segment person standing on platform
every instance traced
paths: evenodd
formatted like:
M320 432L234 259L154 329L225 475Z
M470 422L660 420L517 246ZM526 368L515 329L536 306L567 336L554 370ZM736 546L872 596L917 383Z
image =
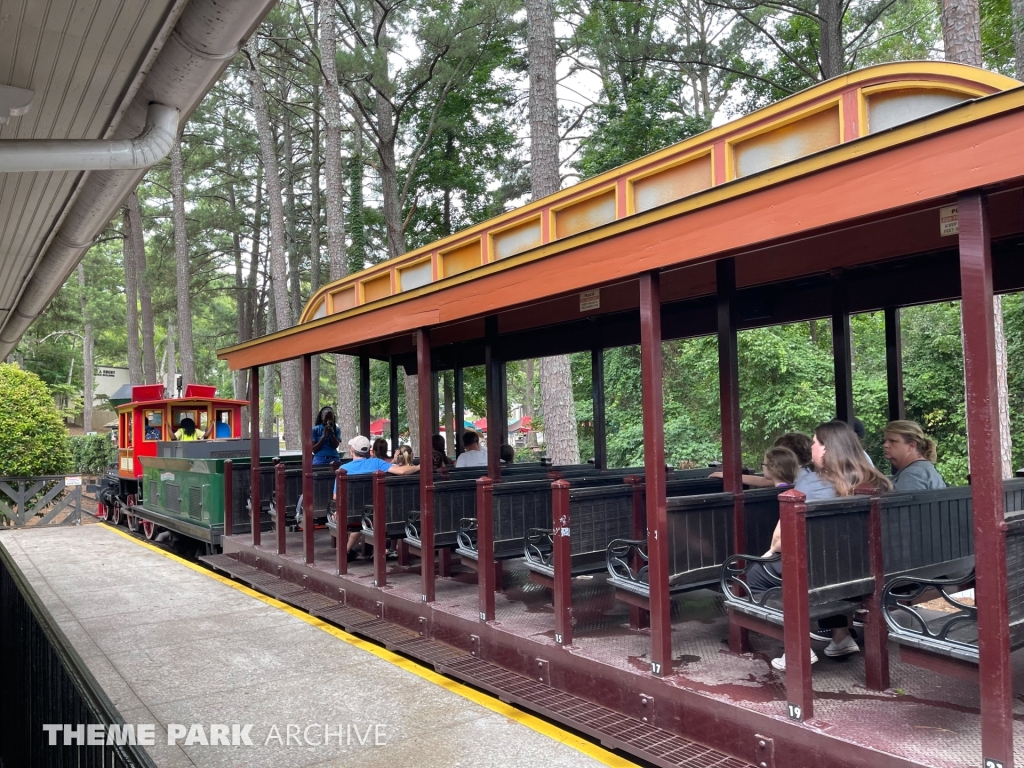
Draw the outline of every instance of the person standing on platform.
M312 432L312 449L313 453L312 462L313 466L328 465L341 460L338 448L341 442L340 428L336 424L335 416L331 407L325 406L318 414Z

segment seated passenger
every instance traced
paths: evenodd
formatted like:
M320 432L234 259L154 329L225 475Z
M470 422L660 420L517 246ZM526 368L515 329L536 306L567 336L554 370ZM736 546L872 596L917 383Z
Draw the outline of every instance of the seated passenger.
M388 462L388 441L381 437L374 440L372 446L372 453L374 457Z
M179 422L179 429L172 434L172 440L181 441L196 441L202 439L202 436L197 432L196 425L193 419L186 417Z
M463 435L463 443L464 451L458 458L455 465L457 468L470 467L483 467L487 466L487 454L480 444L480 437L478 433L474 431L466 431Z
M778 437L774 443L774 448L786 448L794 454L797 460L797 469L794 481L808 471L806 467L812 464L811 449L811 438L801 433L791 432ZM774 487L778 484L764 476L743 474L742 479L743 485L755 488L762 487ZM723 472L717 471L708 476L711 478L723 478Z
M329 465L335 462L340 462L340 455L338 451L341 440L341 429L337 426L333 410L330 406L326 406L321 409L316 418L312 433L312 462L313 466Z
M499 450L500 456L500 460L503 465L510 465L514 463L515 457L514 449L509 445L501 445Z
M795 489L805 494L807 502L854 495L859 487L866 485L882 491L890 490L892 486L889 480L868 463L855 432L846 422L832 421L819 424L815 430L811 448L812 460L815 470L802 475L795 481ZM826 617L818 622L820 629L831 630L831 641L825 651L826 656L837 657L859 652L859 648L849 632L847 616ZM763 573L762 569L769 569L776 578L782 578L781 562L772 562L748 571L748 585L752 591L761 592L776 586L777 582ZM782 552L781 521L776 529L768 555ZM779 671L785 671L785 655L772 661L772 667ZM811 663L817 662L817 655L811 650Z
M894 471L892 479L895 490L900 491L928 490L945 488L946 484L934 466L937 456L935 442L925 436L920 425L914 421L898 420L889 423L884 430L884 452Z
M413 449L408 445L402 445L395 454L392 464L399 467L412 466L414 462L414 456Z
M162 439L162 429L158 426L151 426L148 417L145 418L145 440L156 440L158 441Z
M371 442L366 436L357 435L348 442L349 452L353 459L342 468L350 475L369 474L378 470L396 475L404 475L420 471L418 466L392 464L377 457L371 456ZM358 532L350 532L348 540L348 560L355 560L355 548L362 540L362 534ZM333 493L337 493L336 485Z
M432 461L434 469L441 469L442 467L455 465L454 463L446 454L446 444L445 437L439 434L432 435Z
M223 412L217 412L216 419L208 428L204 434L202 439L228 439L232 437L230 424L226 421L228 413Z

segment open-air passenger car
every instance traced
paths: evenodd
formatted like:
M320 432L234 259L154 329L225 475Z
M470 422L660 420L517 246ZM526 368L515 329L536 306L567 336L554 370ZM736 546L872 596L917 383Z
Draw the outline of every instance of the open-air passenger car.
M327 529L262 538L260 525L241 534L227 520L222 554L208 562L290 602L657 765L893 768L1014 765L1014 739L1024 746L1024 707L1012 695L1024 661L1011 651L1021 643L1024 543L1020 481L1001 478L992 294L1024 289L1024 90L1017 81L957 64L922 62L876 66L844 75L722 126L318 290L297 325L219 352L233 369L249 369L252 429L258 431L260 367L302 359L303 434L308 442L313 414L311 356L328 351L359 356L362 432L369 428L369 359L380 359L419 376L420 456L429 456L439 417L434 391L437 371L454 370L459 414L463 368L486 365L489 425L506 424L505 361L577 352L592 354L595 465L507 470L498 461L504 435L490 434L487 472L421 473L410 497L407 478L350 478L337 470L337 526L362 520L378 535L409 541L394 563L376 546L373 563L349 563ZM835 417L853 420L850 313L885 311L890 419L904 415L899 321L901 306L962 299L971 487L806 503L800 493L745 490L741 483L737 331L822 317L832 321L836 388ZM712 334L718 338L724 480L665 471L661 341ZM606 467L603 350L641 345L645 466L622 471ZM810 673L808 622L822 611L854 611L864 618L864 652L844 661L821 660ZM744 600L745 568L765 550L778 518L783 525L785 582L764 600ZM957 631L901 618L921 595L949 595L968 583L976 587L977 607L961 605ZM783 650L789 662L782 677L765 662ZM303 479L306 495L314 491L307 443ZM254 446L252 492L261 493Z

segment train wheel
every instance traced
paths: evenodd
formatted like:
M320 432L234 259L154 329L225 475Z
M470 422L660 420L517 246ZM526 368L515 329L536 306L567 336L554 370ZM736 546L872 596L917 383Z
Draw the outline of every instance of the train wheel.
M142 531L146 539L151 541L155 540L161 529L154 522L147 520L141 520Z
M140 529L140 522L138 518L130 514L126 514L126 523L129 530L133 532L138 532Z
M112 524L116 526L120 526L125 516L124 509L119 502L110 507L107 520Z

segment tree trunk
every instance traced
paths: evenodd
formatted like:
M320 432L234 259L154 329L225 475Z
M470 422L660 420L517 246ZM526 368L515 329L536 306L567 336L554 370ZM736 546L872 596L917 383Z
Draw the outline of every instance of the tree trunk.
M168 320L167 330L166 353L168 363L167 368L167 383L165 386L168 397L176 397L177 365L175 343L175 333L176 333L174 316Z
M363 196L363 136L361 124L357 120L353 127L353 151L349 163L349 186L350 190L349 207L349 226L350 246L348 256L348 271L355 273L365 268L367 252Z
M842 32L843 26L843 0L819 0L818 7L818 13L821 18L819 24L820 64L823 79L827 80L841 75L844 70L844 45Z
M444 429L446 440L446 452L452 452L456 433L454 414L453 383L454 374L450 371L445 371L442 373L443 383L443 417Z
M320 143L321 139L320 116L321 101L319 80L314 79L312 83L312 120L310 170L311 181L310 210L310 298L314 295L321 285L320 218L321 207L320 184L321 169L320 164ZM311 362L311 379L313 384L312 401L314 409L320 409L320 395L321 355L313 355ZM313 4L313 23L315 40L319 40L319 15L318 4Z
M290 111L285 108L282 112L282 149L284 160L284 186L286 241L286 249L288 256L290 325L297 322L302 310L300 273L300 250L298 246L295 195L295 180L293 134ZM280 81L282 103L287 104L290 95L287 83L283 77Z
M523 407L524 419L529 416L532 422L535 413L534 407L535 399L534 393L535 377L535 362L533 358L528 358L524 363L525 382L524 397L524 409ZM532 424L530 430L527 434L527 445L534 448L537 444L536 433Z
M157 383L157 377L155 347L155 328L152 308L150 279L148 273L145 246L144 230L142 225L137 193L133 190L127 201L129 217L132 221L133 252L135 257L136 274L142 325L143 374L145 383Z
M1024 80L1024 0L1011 0L1011 13L1013 24L1013 34L1015 54L1015 77L1019 80Z
M375 99L377 126L377 147L380 163L380 171L388 257L396 258L405 252L400 195L397 171L396 150L396 128L393 108L389 99L378 94ZM373 23L378 41L377 46L387 55L387 50L383 43L387 36L387 23L381 3L375 2L373 6ZM393 89L390 79L381 89L390 97ZM413 442L414 449L419 443ZM386 67L383 74L387 77Z
M174 142L171 151L171 166L172 198L174 226L174 241L176 272L177 321L176 326L178 330L183 386L192 383L196 383L196 373L193 340L190 288L190 272L184 197L184 179L180 140ZM229 184L229 189L233 198L233 189Z
M261 434L268 437L277 434L275 412L275 408L278 373L277 366L271 365L263 368L261 372L261 391L264 397L261 415ZM272 283L267 292L268 310L266 314L266 326L265 333L270 334L276 331L275 296Z
M285 250L285 223L276 150L272 138L263 82L259 69L256 38L252 38L247 46L250 63L249 76L258 136L265 170L269 215L270 246L269 255L270 271L272 276L277 327L283 329L290 326L289 298L287 287L287 268ZM299 391L298 360L291 360L281 364L281 382L285 440L287 448L296 449L300 447L299 417Z
M557 192L560 186L559 165L559 136L557 106L556 77L557 51L554 22L555 12L553 0L526 0L528 32L530 93L529 98L531 149L530 175L533 200L539 199ZM571 364L568 355L542 359L540 364L541 398L544 415L544 433L548 454L556 464L575 464L579 462L578 436L572 394Z
M980 28L980 13L979 0L942 0L942 25L945 56L946 60L979 67L983 67Z
M236 329L237 336L241 341L246 333L245 291L245 279L243 271L241 236L239 231L237 202L233 185L227 184L227 191L228 201L231 212L232 230L232 244L234 267L236 306L238 310ZM233 398L238 399L244 399L246 387L246 370L234 370L232 376Z
M93 430L92 422L93 416L94 390L94 373L92 323L89 318L87 302L85 276L83 263L79 262L77 269L77 278L79 290L79 301L82 314L83 324L83 427L85 434Z
M999 424L1001 443L1001 454L1002 474L1004 479L1013 478L1011 421L1009 408L1007 344L1003 321L1002 296L993 296L994 333L996 350L996 358Z
M137 272L134 253L134 239L132 235L132 223L126 207L123 211L124 236L123 241L123 261L125 272L126 312L127 338L127 352L130 384L143 384L143 371L141 350L139 340L138 305Z
M337 280L349 273L345 242L344 194L344 179L342 155L342 122L336 58L337 52L335 0L319 0L320 18L319 41L324 78L323 95L325 126L325 152L324 163L326 190L327 249L331 281ZM335 355L335 375L337 390L337 415L339 428L345 442L358 433L358 423L355 366L351 356Z

